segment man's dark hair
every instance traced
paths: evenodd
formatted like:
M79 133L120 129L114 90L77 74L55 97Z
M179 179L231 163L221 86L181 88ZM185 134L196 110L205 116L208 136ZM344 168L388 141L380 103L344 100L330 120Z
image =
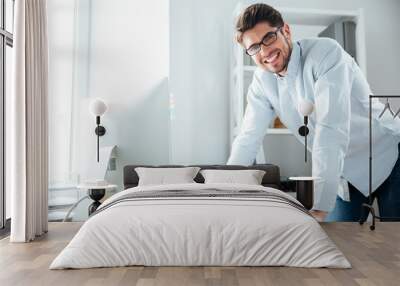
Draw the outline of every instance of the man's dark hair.
M270 26L275 27L280 27L284 25L283 19L279 11L270 6L266 4L261 3L257 3L250 6L245 9L239 16L237 20L236 27L236 31L237 33L236 38L239 43L242 43L242 36L244 32L253 28L257 24L261 22L268 22Z

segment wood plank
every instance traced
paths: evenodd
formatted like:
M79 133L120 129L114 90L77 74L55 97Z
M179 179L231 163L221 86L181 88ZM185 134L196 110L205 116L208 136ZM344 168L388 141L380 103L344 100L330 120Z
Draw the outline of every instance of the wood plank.
M51 262L66 245L79 229L82 223L49 223L49 233L31 243L9 243L8 239L0 240L0 285L86 285L106 285L167 286L193 285L204 286L226 285L233 286L298 285L344 285L381 286L399 285L398 273L400 273L400 223L395 222L377 223L377 227L374 232L370 231L367 225L360 226L356 223L323 223L322 226L331 238L343 252L352 264L353 269L316 269L281 267L145 267L141 266L72 270L62 270L52 271L48 269Z

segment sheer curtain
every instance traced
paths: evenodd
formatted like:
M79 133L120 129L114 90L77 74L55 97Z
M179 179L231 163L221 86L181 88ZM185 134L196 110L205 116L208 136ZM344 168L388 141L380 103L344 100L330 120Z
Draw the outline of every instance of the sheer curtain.
M10 141L10 182L12 206L11 215L11 242L26 242L30 241L46 232L48 227L47 210L48 192L48 118L47 106L48 96L48 55L47 32L47 13L46 0L16 0L15 7L14 68L13 77L14 93L12 97L10 115L8 119Z

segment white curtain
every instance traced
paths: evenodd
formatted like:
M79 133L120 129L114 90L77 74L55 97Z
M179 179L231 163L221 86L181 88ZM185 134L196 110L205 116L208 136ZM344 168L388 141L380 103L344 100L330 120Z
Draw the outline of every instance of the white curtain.
M48 203L48 116L47 108L48 94L48 55L47 32L47 15L46 0L15 0L14 41L14 50L13 95L10 103L11 107L9 119L10 133L10 180L12 206L11 211L11 231L10 242L26 242L30 241L46 232L48 227L48 219L47 215Z

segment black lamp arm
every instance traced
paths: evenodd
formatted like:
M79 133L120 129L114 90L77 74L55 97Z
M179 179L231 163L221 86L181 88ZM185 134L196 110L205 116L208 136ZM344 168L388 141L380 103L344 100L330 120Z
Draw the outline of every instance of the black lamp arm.
M97 127L95 129L95 133L97 136L97 162L99 162L99 137L104 135L106 133L106 129L102 126L100 124L100 116L96 116L96 123Z
M308 124L308 116L304 116L304 125L301 126L298 131L301 136L305 137L305 162L307 162L307 135L309 134L309 130L307 126Z

